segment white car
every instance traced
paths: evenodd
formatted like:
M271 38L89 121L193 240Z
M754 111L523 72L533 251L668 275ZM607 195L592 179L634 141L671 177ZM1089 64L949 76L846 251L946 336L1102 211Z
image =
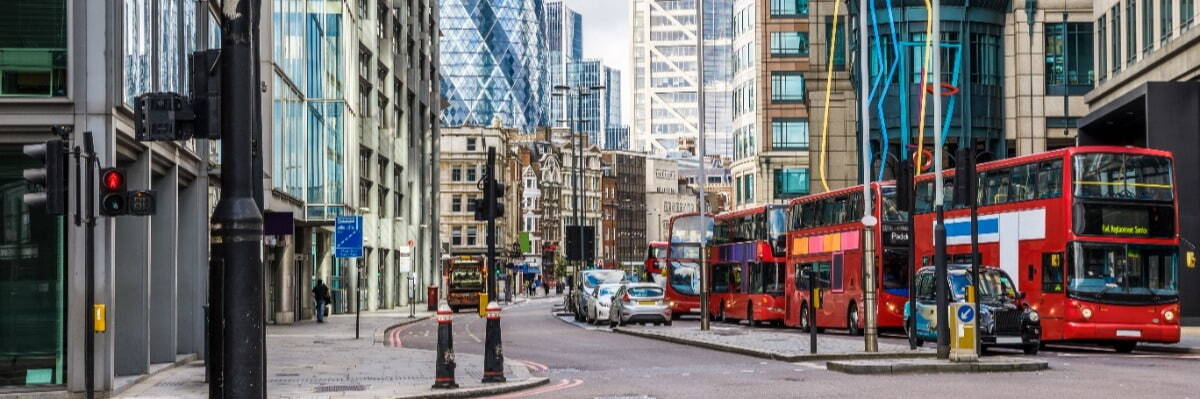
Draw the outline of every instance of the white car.
M593 290L587 301L587 320L591 325L609 320L609 312L611 308L614 296L622 285L618 284L609 283L607 284L600 284L597 288Z

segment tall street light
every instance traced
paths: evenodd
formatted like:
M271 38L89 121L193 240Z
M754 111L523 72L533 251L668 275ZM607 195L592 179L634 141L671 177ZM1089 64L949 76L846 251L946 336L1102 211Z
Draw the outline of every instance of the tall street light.
M705 94L704 59L704 0L695 0L696 42L696 67L697 117L699 172L698 211L702 220L707 212L706 191L707 174L705 165L706 159ZM701 271L700 282L701 318L700 329L707 332L710 328L709 305L709 272L706 257L707 234L702 232L700 239L700 265ZM646 29L653 29L653 18ZM673 2L681 0L659 0L659 2Z
M572 174L573 184L572 190L574 202L573 207L573 215L579 236L578 244L579 256L579 261L573 275L578 276L584 264L585 252L583 247L584 235L581 212L582 201L580 197L580 183L583 179L581 160L583 141L581 132L577 132L576 124L587 121L581 117L581 106L583 98L591 96L595 92L606 90L604 86L599 85L593 86L577 86L555 85L553 96L566 98L568 97L575 98L575 108L567 119L557 121L568 123L570 138L574 140L573 149L573 154L574 173Z

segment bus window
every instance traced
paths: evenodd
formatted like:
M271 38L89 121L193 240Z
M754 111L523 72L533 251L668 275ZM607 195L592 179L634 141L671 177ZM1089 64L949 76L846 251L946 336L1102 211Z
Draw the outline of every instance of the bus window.
M729 287L729 273L730 265L722 264L712 266L712 279L711 288L713 293L724 293L728 291Z
M1038 166L1038 175L1036 180L1038 189L1037 190L1038 198L1055 198L1061 196L1062 176L1062 160L1053 160L1040 163Z
M831 271L829 277L827 278L828 284L832 291L836 292L840 292L844 290L843 280L844 280L844 253L834 253L832 257Z
M909 281L909 275L910 267L907 267L907 255L908 251L905 249L885 249L884 253L882 269L882 286L884 290L894 295L907 296L907 292Z
M1042 275L1042 289L1043 293L1059 293L1063 292L1064 275L1064 269L1062 264L1063 254L1058 252L1054 253L1047 253L1043 254Z
M736 293L740 293L744 291L743 288L742 265L731 265L729 276L730 276L729 283L731 290L728 292Z
M933 211L933 206L932 206L934 197L933 188L933 181L926 181L915 184L915 195L916 199L915 210L916 213L925 213Z
M1020 201L1031 200L1035 198L1036 174L1036 164L1027 164L1014 167L1012 169L1010 193L1010 201Z

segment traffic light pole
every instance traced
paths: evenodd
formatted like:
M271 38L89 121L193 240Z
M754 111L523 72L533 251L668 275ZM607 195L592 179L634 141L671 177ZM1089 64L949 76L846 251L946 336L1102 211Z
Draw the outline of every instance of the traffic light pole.
M84 142L82 151L76 154L76 189L80 187L79 183L81 178L86 181L87 188L81 193L76 196L77 203L76 210L76 225L80 222L79 216L82 210L78 203L86 194L86 213L82 213L83 224L85 225L85 317L85 385L86 397L90 399L94 397L95 350L95 253L95 229L96 225L95 206L95 195L96 191L94 169L95 156L92 132L83 132L83 138Z
M484 189L485 191L485 201L487 212L487 237L486 241L487 247L487 289L489 302L497 299L496 253L496 225L495 221L497 213L496 204L496 184L495 171L496 151L495 147L489 147L488 150Z
M220 332L220 358L216 365L219 376L215 375L215 384L210 384L209 396L217 398L262 398L266 396L265 380L263 275L261 253L263 220L254 195L252 177L255 168L252 151L252 136L259 121L254 110L260 105L255 102L259 85L254 58L254 48L257 41L256 32L251 28L258 18L259 0L225 0L221 60L221 130L222 134L221 197L213 214L212 254L216 272L221 274L219 298L211 298L224 303L213 309L220 317L214 319Z

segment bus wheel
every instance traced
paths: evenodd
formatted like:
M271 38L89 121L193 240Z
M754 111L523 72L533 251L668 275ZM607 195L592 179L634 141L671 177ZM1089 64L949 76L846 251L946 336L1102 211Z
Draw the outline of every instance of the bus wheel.
M1131 353L1135 349L1137 345L1137 341L1119 341L1113 343L1114 349L1119 353Z
M853 336L861 335L862 331L858 328L859 314L856 304L851 303L848 311L847 318L848 333Z
M804 332L809 332L812 327L810 324L809 313L808 307L807 303L802 303L799 315L799 323L800 329Z

